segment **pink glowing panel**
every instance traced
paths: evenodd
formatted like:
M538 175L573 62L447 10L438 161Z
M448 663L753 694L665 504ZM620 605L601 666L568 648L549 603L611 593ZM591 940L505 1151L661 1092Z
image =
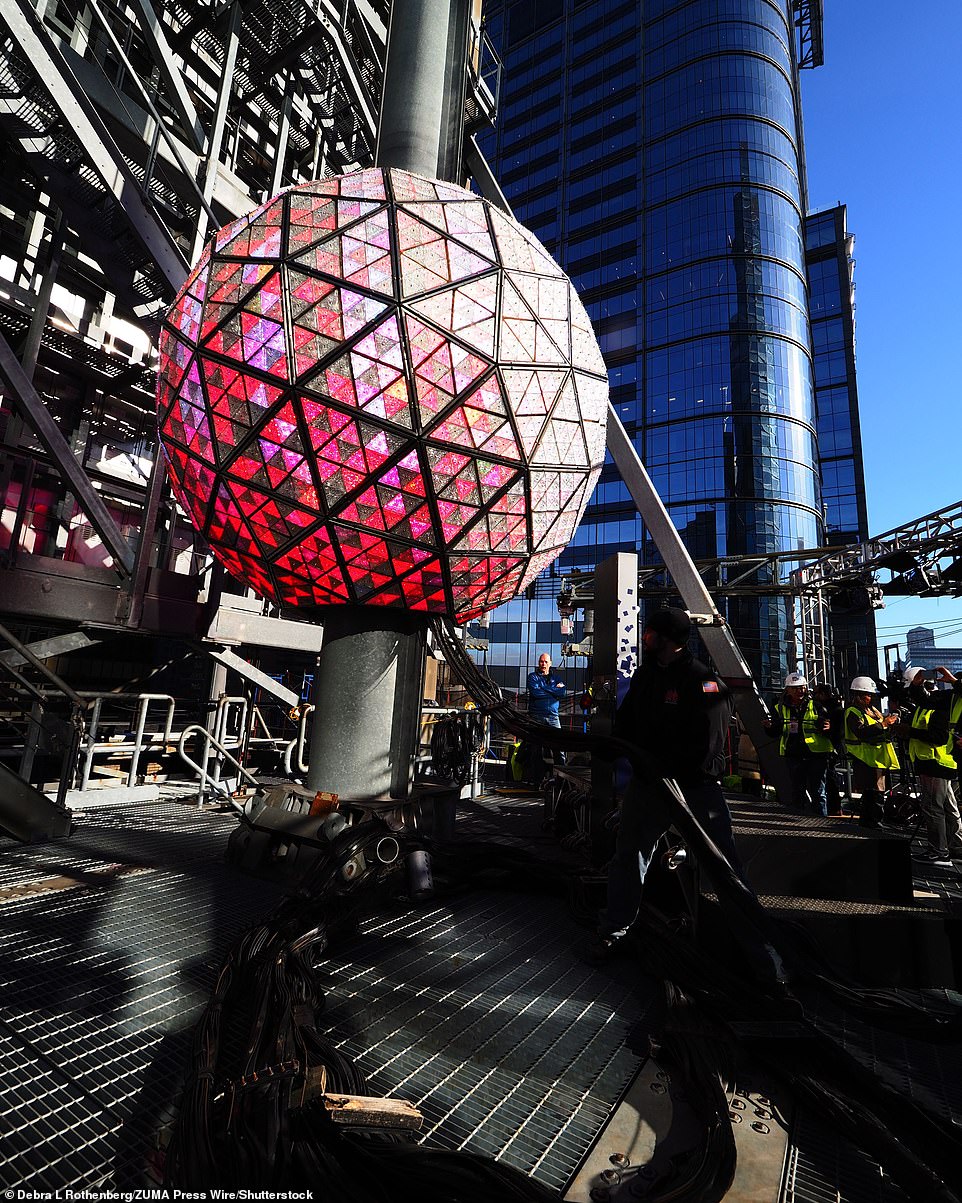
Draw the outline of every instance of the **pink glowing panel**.
M532 234L463 188L396 171L372 169L292 188L215 234L167 315L159 342L158 426L176 496L226 568L278 603L307 609L338 604L372 604L448 614L465 621L511 598L558 555L576 526L603 463L607 376L589 319L565 275Z

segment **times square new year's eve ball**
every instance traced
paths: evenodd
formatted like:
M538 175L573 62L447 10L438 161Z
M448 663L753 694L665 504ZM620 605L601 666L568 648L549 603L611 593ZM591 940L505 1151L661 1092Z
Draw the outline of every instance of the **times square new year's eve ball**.
M484 200L459 187L396 170L371 169L294 187L216 233L166 315L160 345L157 422L175 493L219 560L234 575L278 603L299 607L362 603L447 614L463 622L515 596L562 551L577 526L603 462L608 390L605 366L587 316L570 282L531 233Z

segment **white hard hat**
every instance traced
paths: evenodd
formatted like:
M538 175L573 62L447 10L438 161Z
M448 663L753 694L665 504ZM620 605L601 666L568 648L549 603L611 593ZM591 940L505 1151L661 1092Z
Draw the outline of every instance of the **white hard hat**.
M803 674L796 672L791 672L785 677L785 688L796 687L807 687L807 681Z
M865 676L857 676L852 680L850 690L854 693L869 693L874 694L878 692L876 684L872 678Z
M919 666L909 666L904 669L902 676L904 686L911 686L920 672L924 673L925 670Z

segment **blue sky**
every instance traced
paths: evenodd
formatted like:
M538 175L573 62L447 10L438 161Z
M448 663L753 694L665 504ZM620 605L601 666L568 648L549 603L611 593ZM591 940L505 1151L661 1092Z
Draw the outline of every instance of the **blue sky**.
M825 0L825 64L802 74L810 206L817 209L845 202L855 246L857 368L871 534L878 534L962 499L962 404L959 363L962 354L962 103L959 85L959 49L962 44L962 5L956 0L928 0L913 7L891 0ZM962 600L893 599L877 615L880 645L902 639L909 625L932 625L939 644L962 646Z

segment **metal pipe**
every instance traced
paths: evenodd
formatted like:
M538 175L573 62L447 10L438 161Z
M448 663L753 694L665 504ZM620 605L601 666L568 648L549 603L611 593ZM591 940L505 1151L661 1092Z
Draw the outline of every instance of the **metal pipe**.
M461 113L457 111L457 97L462 99L467 58L468 4L463 0L394 0L391 9L375 159L378 166L399 168L432 178L454 178L459 169Z
M90 718L86 733L85 760L80 787L81 792L85 791L88 787L91 774L94 754L97 749L96 744L96 734L98 729L102 708L103 698L99 697L94 700L91 710Z
M192 724L182 731L178 744L178 753L183 762L198 773L200 786L199 800L202 804L209 778L206 769L210 748L213 745L221 756L231 762L243 776L256 786L259 782L256 777L237 761L224 746L214 739L210 732L199 724ZM194 762L186 753L186 740L197 734L203 734L205 753L201 763ZM243 813L242 807L232 799L224 784L218 781L215 786L239 812Z
M56 674L51 671L33 652L29 647L23 644L4 626L0 623L0 637L6 642L45 677L60 692L70 699L73 704L82 710L86 709L87 703L68 685Z

